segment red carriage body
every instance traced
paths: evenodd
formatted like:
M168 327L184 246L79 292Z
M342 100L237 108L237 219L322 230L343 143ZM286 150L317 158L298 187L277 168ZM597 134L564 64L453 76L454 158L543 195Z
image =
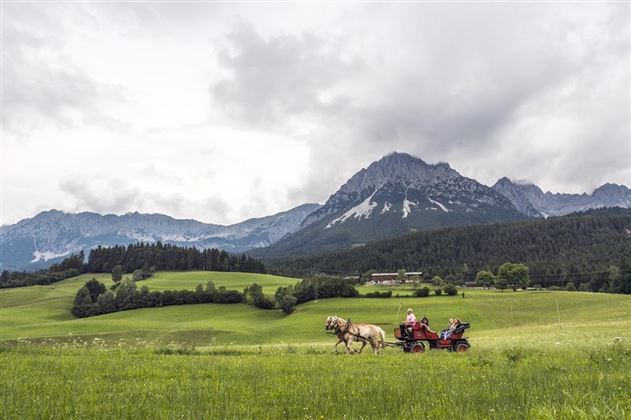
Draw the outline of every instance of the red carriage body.
M398 345L402 347L404 352L424 352L427 345L431 349L446 349L450 351L463 352L468 350L470 345L466 337L464 337L464 331L469 328L470 323L462 323L455 328L447 338L442 339L439 333L430 331L428 325L417 321L412 326L408 326L406 331L401 332L402 326L394 328L394 336L399 341Z

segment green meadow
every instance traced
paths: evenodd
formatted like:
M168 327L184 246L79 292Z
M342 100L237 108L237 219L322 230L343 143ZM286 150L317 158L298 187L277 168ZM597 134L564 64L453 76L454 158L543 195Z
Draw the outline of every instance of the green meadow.
M201 304L139 309L80 319L69 313L75 292L92 276L111 286L110 275L84 275L51 285L0 290L0 365L4 369L0 381L2 418L348 418L436 417L499 418L631 418L631 296L570 292L465 290L465 296L404 297L412 291L404 288L394 291L402 296L385 299L351 298L324 299L301 304L289 317L275 310L263 310L242 304ZM329 314L377 324L386 330L388 340L408 307L413 307L418 317L426 314L435 330L445 328L450 317L458 317L472 324L467 333L473 348L463 355L434 350L423 354L406 354L391 346L378 356L371 355L368 346L362 355L334 355L334 338L324 333L324 320ZM268 275L203 272L165 272L138 283L154 290L191 289L210 280L218 286L240 290L254 282L263 285L265 293L271 294L279 287L299 280ZM378 289L363 287L361 293Z

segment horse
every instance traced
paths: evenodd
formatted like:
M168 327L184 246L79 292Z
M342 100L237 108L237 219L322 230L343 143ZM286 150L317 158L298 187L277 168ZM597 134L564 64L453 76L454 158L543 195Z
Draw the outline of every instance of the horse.
M378 354L380 349L385 347L385 331L376 325L368 324L355 324L335 316L328 316L325 325L325 330L334 330L338 340L335 346L335 353L338 354L337 346L341 343L344 342L348 354L352 354L356 351L352 349L352 344L354 340L361 342L362 346L359 351L360 354L368 342L369 342L374 354Z

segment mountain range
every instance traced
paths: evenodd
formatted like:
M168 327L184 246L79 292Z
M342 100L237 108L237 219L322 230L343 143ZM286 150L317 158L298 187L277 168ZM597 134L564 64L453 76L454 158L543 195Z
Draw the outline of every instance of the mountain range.
M243 222L227 226L203 223L198 221L177 219L161 214L149 214L129 213L121 215L104 215L88 212L71 214L56 210L44 211L31 218L25 219L13 225L0 227L0 242L1 251L0 269L33 269L42 268L60 260L72 253L83 250L87 254L90 249L99 245L109 246L119 244L125 245L138 242L152 242L161 241L165 243L202 248L217 248L232 252L241 252L252 248L268 246L298 229L306 216L319 208L319 204L304 204L289 210L266 217L250 219Z
M284 212L227 226L177 219L161 214L128 213L120 216L89 213L70 214L55 210L46 211L12 225L0 227L0 269L34 269L44 267L74 252L87 251L95 246L157 241L201 248L218 248L233 252L249 251L251 255L261 257L298 255L363 245L374 240L389 238L412 232L453 226L517 221L535 217L557 216L588 209L603 207L631 207L631 190L623 185L605 184L590 194L564 194L545 192L535 185L523 185L502 177L491 188L461 175L446 163L429 164L418 158L405 153L391 153L356 173L323 204L305 204Z
M543 192L538 186L531 184L517 184L505 177L497 181L492 188L509 199L519 211L529 216L536 217L560 216L572 213L592 209L606 207L616 207L631 208L631 190L623 185L607 183L594 190L591 194L574 194Z

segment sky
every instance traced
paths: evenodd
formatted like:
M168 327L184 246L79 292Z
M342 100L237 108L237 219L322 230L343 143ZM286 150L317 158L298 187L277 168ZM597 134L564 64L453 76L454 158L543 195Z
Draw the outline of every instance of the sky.
M70 212L89 211L120 214L132 211L160 213L212 223L229 224L282 211L307 202L323 202L357 171L392 151L407 152L431 163L448 162L454 169L489 186L504 175L517 182L530 182L552 192L589 192L607 181L631 186L631 7L629 3L305 3L99 2L1 3L1 224L9 224L51 208Z

